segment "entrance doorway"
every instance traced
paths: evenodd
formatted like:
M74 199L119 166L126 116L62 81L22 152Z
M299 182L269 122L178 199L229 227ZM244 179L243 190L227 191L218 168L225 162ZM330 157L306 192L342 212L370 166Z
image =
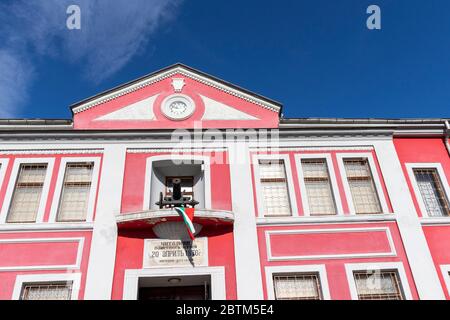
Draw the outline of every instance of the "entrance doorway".
M211 295L210 291L211 283L211 277L207 275L201 276L180 276L141 278L139 281L138 300L211 300Z

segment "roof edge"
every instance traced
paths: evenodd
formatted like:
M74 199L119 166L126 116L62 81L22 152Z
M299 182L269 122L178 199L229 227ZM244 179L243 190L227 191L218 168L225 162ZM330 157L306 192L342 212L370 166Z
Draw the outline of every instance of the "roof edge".
M277 110L280 115L282 110L282 103L266 97L219 78L181 63L176 63L136 79L112 88L100 93L70 105L70 108L73 114L77 113L77 109L82 109L83 106L93 104L87 108L89 108L108 101L107 96L131 86L158 76L160 74L168 73L172 70L183 69L188 72L196 74L202 77L207 78L212 81L231 88L247 95L255 98L272 107ZM93 103L99 99L100 103ZM106 99L101 100L102 96ZM137 90L141 87L139 86L136 90Z

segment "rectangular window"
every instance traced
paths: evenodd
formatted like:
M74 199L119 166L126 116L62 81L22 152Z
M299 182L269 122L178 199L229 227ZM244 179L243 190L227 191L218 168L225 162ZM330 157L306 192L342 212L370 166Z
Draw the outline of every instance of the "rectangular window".
M355 210L356 214L376 214L382 212L380 203L373 179L368 159L344 159L344 164Z
M47 169L47 164L21 164L8 215L7 220L8 223L18 223L35 222L39 207Z
M397 272L395 271L378 271L373 272L363 271L354 272L354 276L355 280L358 297L359 300L404 300L403 290Z
M320 278L318 273L306 273L304 274L276 275L273 277L275 292L275 300L322 300L323 296L321 287L320 282Z
M41 284L34 283L24 284L22 290L21 296L21 300L70 300L72 293L72 283L62 282L56 282L52 283L39 283Z
M61 222L80 221L85 221L88 209L92 179L93 163L69 163L66 167L62 191L60 201L57 221Z
M331 215L336 214L336 208L331 185L327 164L325 159L301 159L304 179L308 200L310 215Z
M259 170L262 193L264 201L265 213L264 211L265 216L287 216L291 215L291 209L287 183L285 165L284 160L259 160Z
M413 169L414 173L421 196L426 209L429 216L434 217L450 216L449 201L445 194L445 193L438 171L434 168L425 168L423 169Z

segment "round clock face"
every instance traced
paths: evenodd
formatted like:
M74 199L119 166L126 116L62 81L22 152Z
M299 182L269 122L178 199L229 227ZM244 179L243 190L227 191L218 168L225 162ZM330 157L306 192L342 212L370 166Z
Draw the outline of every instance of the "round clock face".
M195 105L191 98L187 96L183 95L173 95L166 98L163 102L161 108L162 113L168 118L172 120L183 120L188 118L194 113L195 109Z

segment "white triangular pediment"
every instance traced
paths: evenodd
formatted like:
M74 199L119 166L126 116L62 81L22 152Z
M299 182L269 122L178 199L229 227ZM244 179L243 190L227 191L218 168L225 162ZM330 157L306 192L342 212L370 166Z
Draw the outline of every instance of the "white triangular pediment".
M95 119L95 121L110 121L133 120L154 120L155 118L153 110L153 106L156 99L159 95L155 95L150 97L110 113L102 116Z
M260 120L253 116L241 111L222 103L204 96L200 95L204 103L205 107L205 111L202 120Z

